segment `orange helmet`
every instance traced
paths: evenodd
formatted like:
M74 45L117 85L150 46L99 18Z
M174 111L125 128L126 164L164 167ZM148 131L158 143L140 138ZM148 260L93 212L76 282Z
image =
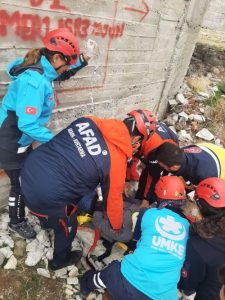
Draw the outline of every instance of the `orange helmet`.
M50 31L43 39L43 43L45 47L49 50L58 52L62 53L67 61L69 65L75 64L80 53L79 44L77 39L69 29L65 28L60 28Z
M196 199L201 199L208 203L211 206L215 208L221 208L225 207L225 181L224 179L216 178L207 178L199 183L196 188L195 195Z
M183 182L179 177L175 176L162 176L164 177L160 177L160 178L156 184L155 188L155 192L159 200L169 200L173 201L180 200L186 200L186 197L185 186Z
M134 118L135 122L135 126L137 129L142 135L143 136L142 145L143 146L144 144L156 130L156 124L157 120L155 115L151 111L147 110L134 110L130 112L129 111L128 115Z

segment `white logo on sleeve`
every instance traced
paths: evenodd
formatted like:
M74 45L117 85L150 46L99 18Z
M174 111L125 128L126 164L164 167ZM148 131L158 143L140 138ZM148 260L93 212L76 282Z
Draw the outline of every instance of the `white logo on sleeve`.
M152 239L152 243L151 247L161 251L169 253L179 258L179 259L183 259L184 258L186 238L186 230L182 223L176 221L173 216L169 215L165 216L167 217L157 217L155 221L155 228L158 233L158 235L153 235Z

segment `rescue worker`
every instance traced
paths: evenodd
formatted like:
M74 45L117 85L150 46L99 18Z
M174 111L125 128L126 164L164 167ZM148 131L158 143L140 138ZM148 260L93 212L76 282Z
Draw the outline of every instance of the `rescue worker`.
M7 92L3 99L2 105L0 109L0 169L4 169L10 180L11 186L9 197L9 216L10 218L9 229L15 232L24 238L34 238L36 233L29 225L26 221L25 216L24 202L20 192L20 184L19 179L21 168L25 159L31 150L33 141L44 143L52 139L53 134L45 125L49 119L54 105L54 91L52 85L52 81L62 75L62 79L69 77L81 68L87 65L87 61L90 57L86 54L80 54L79 45L77 39L68 29L61 28L50 31L43 40L44 48L34 49L29 50L24 58L17 59L10 64L7 70L7 74L12 80Z
M188 240L186 256L182 272L182 276L178 286L183 292L183 296L182 300L218 300L222 284L219 279L218 272L219 267L225 264L225 180L218 178L206 178L197 185L195 197L200 210L203 217L202 220L192 224L190 230L190 239Z
M97 272L91 270L86 272L83 276L80 281L81 292L85 295L96 289L106 289L112 298L116 300L134 300L138 299L142 300L147 299L157 300L174 299L178 299L177 288L177 284L180 278L180 273L185 257L185 253L186 243L188 238L189 224L182 213L181 208L186 198L185 187L181 179L174 176L166 176L160 178L156 185L155 192L157 196L158 207L147 209L143 215L141 223L141 237L137 244L137 247L133 254L125 255L122 262L114 261L101 271Z
M165 143L157 149L156 158L161 169L165 173L170 172L177 176L182 176L186 183L189 181L190 185L197 185L201 181L209 177L216 177L220 178L225 179L225 149L216 145L208 143L200 143L195 145L191 145L180 148L176 145L169 143ZM195 188L190 186L189 186L189 188Z
M140 176L138 190L135 197L142 201L141 207L145 207L148 208L153 201L154 203L155 197L154 191L155 189L155 185L158 180L160 176L161 169L156 162L155 154L158 147L162 144L166 142L178 145L178 139L176 135L166 124L161 121L157 121L156 117L151 111L139 110L134 110L127 114L135 118L137 123L140 118L141 114L148 114L151 118L152 124L155 124L154 133L151 137L145 144L142 148L142 151L137 153L133 161L135 162L131 166L131 172L128 167L128 180L137 180L138 175L139 175L136 171L136 166L139 166L137 159L138 158L143 162L145 166L142 171Z
M120 231L123 221L123 203L122 194L125 180L127 160L132 157L132 152L136 153L140 148L144 138L147 140L152 132L148 129L148 124L143 121L142 125L146 130L145 137L137 130L134 119L124 120L124 122L114 119L102 119L92 116L88 116L76 120L58 134L50 141L34 150L25 161L24 167L21 173L21 185L23 194L25 198L25 203L30 210L45 221L46 225L54 229L55 234L53 259L50 263L50 268L55 270L76 263L79 259L81 254L76 251L71 252L71 245L76 233L77 224L76 217L76 208L78 203L84 196L89 195L100 185L102 191L103 205L109 219L113 231Z

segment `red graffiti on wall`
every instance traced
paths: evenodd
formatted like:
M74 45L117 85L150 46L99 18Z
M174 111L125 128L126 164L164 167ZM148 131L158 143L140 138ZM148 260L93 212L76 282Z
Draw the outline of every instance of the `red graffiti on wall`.
M50 5L50 9L55 10L53 9L58 10L62 10L69 11L69 9L63 5L61 5L60 0L52 0L52 4ZM41 5L43 5L41 4L45 1L43 0L30 0L30 5L33 7L37 7Z
M9 26L15 27L15 34L25 41L30 40L35 41L39 38L42 38L41 32L41 28L45 28L44 36L48 31L51 27L51 20L49 16L40 17L39 15L35 14L24 14L19 12L21 11L16 11L10 15L6 10L0 10L0 36L6 37ZM76 36L82 39L86 39L88 35L98 36L102 38L108 37L112 39L123 36L124 27L124 23L120 24L116 24L110 25L105 23L99 22L93 22L89 19L83 18L77 17L79 18L66 18L58 19L58 28L63 27L70 29Z
M143 5L143 9L139 9L132 7L126 5L125 8L125 10L127 10L135 12L142 14L143 14L142 18L140 20L141 23L145 17L146 17L149 12L149 8L146 2L144 1L146 0L141 0L141 1Z

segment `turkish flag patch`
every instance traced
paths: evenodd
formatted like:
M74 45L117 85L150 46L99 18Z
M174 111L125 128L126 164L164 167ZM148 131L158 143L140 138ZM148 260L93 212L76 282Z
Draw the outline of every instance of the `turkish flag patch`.
M27 106L25 110L26 112L26 114L35 115L36 115L37 111L38 110L34 107L29 107Z

